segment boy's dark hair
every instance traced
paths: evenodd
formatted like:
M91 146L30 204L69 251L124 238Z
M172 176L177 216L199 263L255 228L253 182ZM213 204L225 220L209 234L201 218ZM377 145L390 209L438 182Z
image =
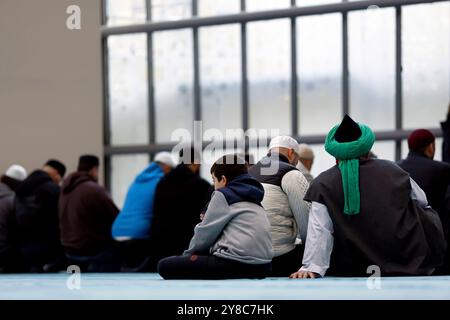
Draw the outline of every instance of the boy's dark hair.
M219 179L224 175L229 183L230 182L240 175L244 174L248 172L246 163L245 159L235 154L230 154L222 157L217 160L212 166L210 171L215 177Z

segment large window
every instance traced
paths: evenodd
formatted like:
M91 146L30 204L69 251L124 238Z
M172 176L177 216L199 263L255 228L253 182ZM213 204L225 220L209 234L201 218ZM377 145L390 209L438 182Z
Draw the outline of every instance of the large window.
M252 138L259 138L259 145L236 144L238 152L249 152L257 161L266 154L270 136L276 132L292 135L300 141L311 144L316 154L313 171L315 175L335 164L335 160L324 151L323 143L330 128L339 122L346 112L358 121L369 124L379 137L372 151L381 159L398 160L407 154L406 140L411 130L420 127L430 128L440 138L439 121L444 120L450 98L450 1L427 1L407 0L391 5L389 1L287 0L104 0L104 25L102 29L105 73L105 140L106 180L115 200L121 205L129 185L137 173L145 167L156 152L170 149L177 143L172 135L178 128L194 134L194 121L201 121L203 131L213 129L225 136L228 129L252 130ZM209 180L209 165L224 152L234 151L228 148L222 152L204 151L202 175ZM438 139L437 160L441 156L440 147L442 139ZM210 141L210 136L203 136L204 145ZM242 136L235 133L231 138Z

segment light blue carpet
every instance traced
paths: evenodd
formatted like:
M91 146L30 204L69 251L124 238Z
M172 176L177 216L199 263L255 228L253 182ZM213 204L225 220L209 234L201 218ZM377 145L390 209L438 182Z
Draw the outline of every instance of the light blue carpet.
M281 278L271 278L263 280L191 281L164 281L156 274L81 274L80 290L69 290L67 284L70 274L61 273L48 275L0 275L0 299L38 300L51 299L61 300L82 299L115 300L119 299L132 300L282 300L323 300L336 299L341 300L354 299L358 300L399 299L416 300L441 299L450 300L450 277L383 278L380 281L380 289L368 289L367 278L331 278L300 280Z

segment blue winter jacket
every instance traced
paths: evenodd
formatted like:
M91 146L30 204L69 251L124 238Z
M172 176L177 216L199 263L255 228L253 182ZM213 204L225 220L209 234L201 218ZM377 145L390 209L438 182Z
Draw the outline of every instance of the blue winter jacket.
M132 239L144 239L149 237L151 224L153 213L153 206L156 187L159 182L164 175L163 171L158 164L152 163L141 173L136 178L130 187L127 194L123 208L116 219L112 227L112 234L114 238L123 237L128 237Z

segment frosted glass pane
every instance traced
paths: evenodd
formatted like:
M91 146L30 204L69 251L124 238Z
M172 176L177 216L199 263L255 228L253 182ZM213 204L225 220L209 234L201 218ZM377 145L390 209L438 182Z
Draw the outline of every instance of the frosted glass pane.
M316 177L322 172L327 170L336 164L336 159L329 154L325 150L324 145L310 145L315 155L312 171L313 176ZM375 143L372 151L377 155L379 159L383 159L387 160L394 161L395 157L395 142L389 141L381 141Z
M255 147L249 148L249 154L253 156L254 162L255 164L268 154L268 146L261 146L259 147Z
M404 127L411 129L422 127L439 127L439 122L445 118L450 100L450 1L441 3L407 6L402 9L403 27L403 81Z
M261 11L266 10L277 9L286 8L291 6L291 0L246 0L246 11Z
M175 129L182 128L192 131L193 123L193 64L192 41L192 30L185 30L154 32L153 43L153 52L155 91L156 136L156 142L170 142L172 133Z
M240 0L198 0L198 16L212 16L230 14L236 13L240 12Z
M313 150L315 157L311 172L314 177L316 177L322 172L327 170L336 164L336 161L334 157L333 157L325 151L324 146L325 145L310 145L310 146Z
M391 141L376 141L372 149L372 152L376 155L378 159L382 159L386 160L395 161L395 142Z
M239 25L213 27L201 28L199 33L200 41L200 68L201 90L203 129L215 128L221 130L225 136L225 129L234 129L241 128L241 58L240 29Z
M299 106L299 126L300 134L326 134L335 124L339 123L342 115L342 18L341 13L317 16L305 17L297 19L297 38L298 48L297 52L299 84L298 102Z
M112 191L112 197L114 201L119 208L123 208L124 201L128 190L131 184L134 180L137 174L147 167L149 163L149 156L145 154L138 154L136 155L121 155L113 156L111 160L111 169L112 179L111 183Z
M133 144L148 144L148 84L147 61L147 38L146 34L112 36L108 37L109 71L109 100L111 132L111 143L114 145Z
M142 23L146 21L146 0L107 0L106 5L107 25L110 26L124 25Z
M212 184L213 184L212 179L210 172L210 170L213 164L221 157L227 154L235 154L244 152L240 149L221 149L217 150L204 150L203 152L202 159L202 163L201 167L200 172L201 177Z
M350 82L350 112L356 121L368 124L374 130L390 130L395 128L395 11L392 7L385 9L373 9L349 13L349 60Z
M192 15L192 5L191 0L152 0L151 2L152 6L151 11L152 21L160 21L177 20L190 18Z
M342 2L342 0L297 0L296 2L296 6L309 6L326 4L337 3Z
M290 107L290 77L291 69L290 24L289 20L282 20L266 21L251 23L248 24L247 34L248 42L248 68L249 90L249 116L250 128L269 130L270 129L279 129L281 134L291 134Z
M443 160L442 155L442 149L443 139L441 138L436 138L436 150L434 158L434 160L438 161L442 161ZM402 159L406 158L409 152L409 149L407 140L403 140L402 143Z

